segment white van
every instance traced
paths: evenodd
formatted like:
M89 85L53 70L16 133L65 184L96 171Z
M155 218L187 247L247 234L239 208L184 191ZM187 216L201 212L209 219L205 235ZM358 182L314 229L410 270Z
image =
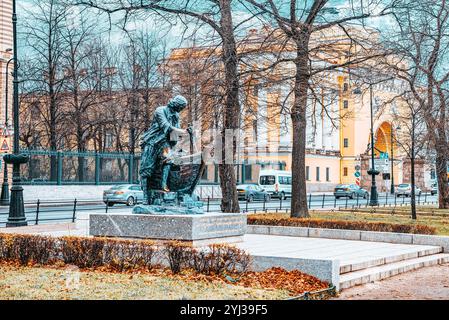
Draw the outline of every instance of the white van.
M282 198L284 201L287 197L291 197L292 187L292 173L287 171L269 170L262 170L259 175L259 183L265 190L268 193L273 197Z

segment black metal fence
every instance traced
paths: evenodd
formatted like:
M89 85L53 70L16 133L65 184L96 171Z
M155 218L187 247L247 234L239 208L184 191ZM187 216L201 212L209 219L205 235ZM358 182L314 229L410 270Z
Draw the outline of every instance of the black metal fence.
M138 170L140 162L140 154L120 153L69 152L38 150L22 150L22 153L26 154L30 157L30 161L22 167L21 176L23 184L38 185L80 185L87 184L96 185L107 184L136 183L138 180Z
M75 222L78 218L80 213L98 212L111 213L130 210L125 204L104 203L103 200L81 200L75 199L71 201L44 201L38 200L25 203L25 212L29 225L35 225L56 222ZM311 210L355 210L359 208L371 208L369 199L358 198L354 199L337 199L332 195L328 194L314 195L310 194L308 197L308 205ZM251 202L243 200L240 204L241 212L246 213L291 213L290 206L290 199L285 200L281 199L275 199L268 201L264 200ZM410 198L403 197L399 198L388 194L383 194L379 196L379 205L376 207L399 207L410 206L411 202ZM203 199L205 212L217 212L221 211L220 204L220 199L215 199L208 197ZM437 197L425 192L416 198L417 205L433 205L438 203ZM0 207L0 228L6 225L8 214L8 207Z

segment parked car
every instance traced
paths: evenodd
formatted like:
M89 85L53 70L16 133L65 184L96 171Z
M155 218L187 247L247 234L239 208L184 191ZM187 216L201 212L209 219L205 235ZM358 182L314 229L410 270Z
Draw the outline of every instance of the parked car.
M431 195L435 195L438 194L438 185L439 184L436 183L432 184L431 189Z
M292 173L287 171L269 170L262 170L259 175L259 185L262 186L271 197L281 198L286 201L287 197L291 197L292 187Z
M260 186L256 184L246 184L244 185L238 185L237 188L238 196L239 200L244 200L250 202L252 202L256 200L263 200L268 201L272 200L270 195L265 189Z
M410 197L412 189L411 184L399 184L396 190L396 197L400 197L401 196L406 197ZM420 196L422 192L422 191L419 187L415 186L415 194L416 196Z
M144 194L142 190L140 185L118 185L104 191L103 196L103 202L109 206L113 206L115 204L120 203L125 204L128 206L133 206L144 201Z
M369 198L369 192L366 190L357 185L353 184L339 184L341 185L337 185L334 191L334 196L338 199L342 197L346 197L350 199L360 198L361 196L364 200Z
M431 194L432 196L438 194L438 185L439 184L436 183L432 184L431 189Z

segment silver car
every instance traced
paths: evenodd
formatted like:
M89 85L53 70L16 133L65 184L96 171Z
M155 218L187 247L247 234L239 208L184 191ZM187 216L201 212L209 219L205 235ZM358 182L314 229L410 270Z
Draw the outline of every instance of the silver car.
M401 196L406 197L410 197L412 188L411 184L399 184L396 190L396 197L400 197ZM415 194L416 196L420 196L422 192L422 191L419 187L415 186Z
M113 206L115 204L120 203L125 204L128 206L133 206L144 201L144 194L142 190L140 185L118 185L104 191L103 196L103 202L109 206Z

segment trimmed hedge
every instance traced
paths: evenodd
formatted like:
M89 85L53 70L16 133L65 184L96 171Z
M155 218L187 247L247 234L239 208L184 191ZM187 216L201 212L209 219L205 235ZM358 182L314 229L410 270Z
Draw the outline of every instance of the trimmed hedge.
M212 245L204 249L197 249L184 243L174 242L169 242L163 245L157 244L151 241L137 241L97 238L67 237L60 238L26 235L0 234L0 261L14 262L23 265L56 265L62 262L69 265L74 265L80 268L105 268L112 271L150 270L159 267L161 263L167 262L172 272L176 274L188 269L193 270L200 274L217 275L226 273L231 274L239 274L247 272L250 262L250 256L243 251L235 247L223 245Z
M377 222L354 221L336 220L314 219L288 218L283 218L273 214L268 214L266 215L252 215L248 216L248 224L251 225L276 226L301 227L313 228L332 229L358 230L369 231L403 233L419 234L432 235L436 234L436 228L423 225L412 225Z

